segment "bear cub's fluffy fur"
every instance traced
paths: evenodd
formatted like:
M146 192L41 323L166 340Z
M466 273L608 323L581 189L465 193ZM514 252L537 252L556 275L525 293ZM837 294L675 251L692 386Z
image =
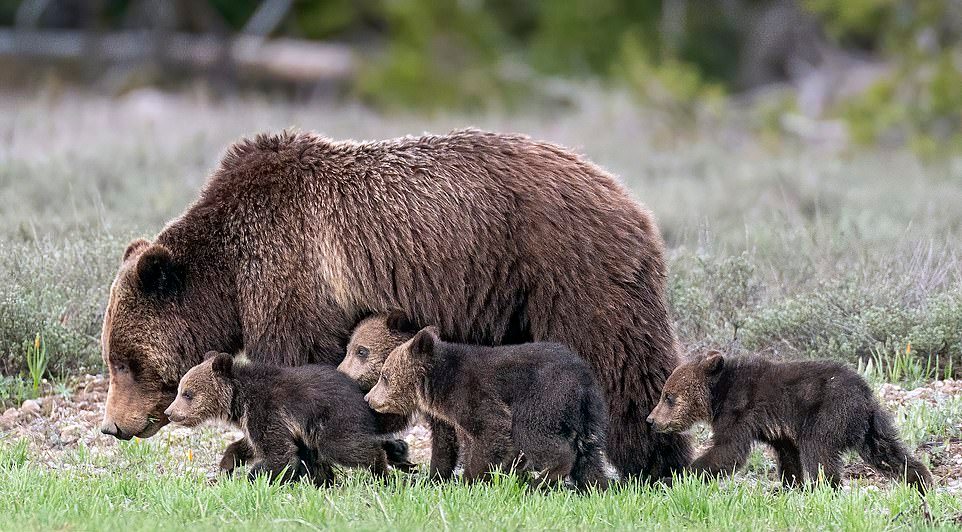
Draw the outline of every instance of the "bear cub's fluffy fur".
M776 362L758 357L726 357L715 351L697 357L675 369L664 386L660 401L647 419L658 432L682 432L697 422L709 422L713 431L713 445L692 463L690 470L714 476L733 472L743 466L755 440L774 447L783 484L789 487L802 483L806 474L813 480L818 479L820 467L825 479L835 488L841 481L841 452L854 448L869 465L890 478L903 478L922 492L932 481L929 470L906 450L890 417L882 408L866 381L856 372L840 363L827 361Z
M330 366L310 365L293 368L237 361L231 355L211 352L205 361L189 370L180 382L176 399L165 412L172 422L191 427L213 418L226 420L242 429L251 446L250 479L262 474L288 481L307 477L320 487L334 481L333 465L368 468L375 476L383 476L386 470L385 441L392 427L384 427L380 416L369 408L357 384Z
M489 347L442 342L435 327L428 327L392 351L384 363L378 380L366 397L372 408L383 413L410 414L418 410L444 420L455 427L464 462L464 480L471 482L484 478L496 467L542 472L546 484L560 484L569 476L579 490L594 486L602 489L607 483L603 462L607 422L605 403L590 366L567 348L559 344L539 343Z

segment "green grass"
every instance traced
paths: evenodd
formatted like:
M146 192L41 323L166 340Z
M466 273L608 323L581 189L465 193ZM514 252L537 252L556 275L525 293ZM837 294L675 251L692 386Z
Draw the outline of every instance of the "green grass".
M962 521L962 499L940 484L926 496L932 520L925 520L917 493L901 483L854 480L838 492L818 486L788 491L774 489L774 463L757 447L753 452L745 471L731 480L705 483L689 476L668 488L630 483L583 496L567 490L543 493L525 489L515 476L499 475L490 484L468 487L458 483L436 484L420 475L393 474L384 484L359 471L344 471L335 487L320 490L308 484L272 485L261 479L251 485L244 475L209 482L208 473L226 439L213 425L175 435L168 431L148 440L135 440L93 450L82 444L58 457L51 467L49 454L32 452L25 441L0 443L0 530L62 529L83 530L204 530L299 529L420 530L616 529L859 530L957 529ZM935 406L915 402L898 407L894 417L910 447L961 437L962 397L954 397ZM916 454L927 463L941 448L938 444L925 446ZM694 437L704 439L709 433L699 428Z
M924 521L917 493L902 484L874 492L857 486L847 493L822 488L774 493L770 485L745 482L705 483L689 478L669 489L631 484L584 496L563 490L543 494L524 489L513 475L496 478L491 484L473 487L456 484L439 485L396 473L383 485L362 472L349 472L335 487L319 490L307 484L271 485L262 479L251 485L244 478L222 479L211 486L203 474L191 469L181 453L173 453L164 444L128 444L142 449L131 455L121 453L122 468L107 458L91 459L85 450L64 461L65 470L53 471L34 465L24 446L4 446L0 452L0 515L5 516L1 528L12 530L36 529L171 530L329 529L478 530L638 528L733 529L817 529L884 530L951 527L962 509L959 498L945 494L930 494L927 498L934 521Z

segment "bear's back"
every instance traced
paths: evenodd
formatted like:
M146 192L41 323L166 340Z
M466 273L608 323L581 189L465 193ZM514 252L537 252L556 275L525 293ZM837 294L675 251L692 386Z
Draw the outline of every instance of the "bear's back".
M533 342L495 347L446 343L442 343L437 347L447 356L457 357L459 367L468 389L487 389L509 403L521 397L525 397L542 390L597 386L593 372L589 364L564 345L551 342Z

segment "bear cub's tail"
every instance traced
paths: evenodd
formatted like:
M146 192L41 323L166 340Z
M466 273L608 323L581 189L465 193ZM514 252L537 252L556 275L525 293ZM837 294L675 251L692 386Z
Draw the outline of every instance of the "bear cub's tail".
M910 454L900 439L897 431L888 415L878 406L869 421L869 427L863 444L859 450L860 457L881 473L891 478L904 478L907 483L913 486L922 494L933 484L933 479L928 469L918 460Z

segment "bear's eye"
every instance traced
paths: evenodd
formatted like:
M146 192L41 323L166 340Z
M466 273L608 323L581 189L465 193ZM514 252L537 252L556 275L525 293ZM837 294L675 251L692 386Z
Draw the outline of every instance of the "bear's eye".
M120 373L124 373L128 371L128 366L124 363L114 363L113 366L114 371Z
M366 347L359 347L357 351L357 356L362 359L366 359L369 355L369 349Z
M182 392L181 396L187 401L192 401L193 397L194 397L193 393L189 391L184 391L186 392Z
M381 373L380 378L381 381L386 385L387 385L389 380L387 375L385 373Z
M667 395L665 398L666 404L670 406L674 406L675 402L675 397L672 395Z

